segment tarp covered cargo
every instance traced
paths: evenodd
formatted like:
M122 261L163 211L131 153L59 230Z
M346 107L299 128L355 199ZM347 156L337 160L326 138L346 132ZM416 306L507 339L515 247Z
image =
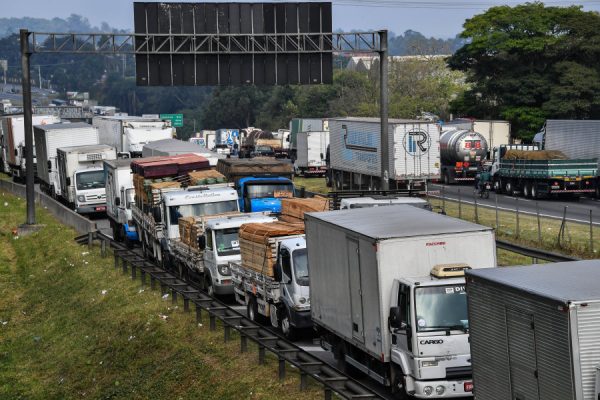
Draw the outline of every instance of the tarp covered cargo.
M209 161L204 157L190 153L173 156L159 156L133 160L131 164L132 172L146 178L150 178L174 176L180 176L192 171L210 169Z
M217 171L221 173L231 182L235 182L236 186L240 178L251 176L275 176L293 178L294 170L292 163L288 161L265 158L241 159L229 158L231 159L222 159L217 162Z

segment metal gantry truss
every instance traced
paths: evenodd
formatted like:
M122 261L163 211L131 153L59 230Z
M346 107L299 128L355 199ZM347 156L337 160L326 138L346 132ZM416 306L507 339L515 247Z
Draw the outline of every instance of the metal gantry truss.
M199 54L267 54L290 53L306 54L313 53L382 53L381 31L376 32L333 33L237 34L149 34L89 33L29 33L30 44L29 49L31 53L59 53L108 54Z

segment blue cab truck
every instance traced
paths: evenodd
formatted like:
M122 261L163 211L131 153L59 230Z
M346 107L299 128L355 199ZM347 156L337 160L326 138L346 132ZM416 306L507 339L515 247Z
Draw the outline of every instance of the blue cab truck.
M236 158L219 159L217 166L217 171L224 175L229 182L233 182L237 191L240 205L240 212L262 212L266 211L277 214L281 212L281 198L295 197L295 189L292 179L294 171L292 163L288 160L265 158L242 159Z

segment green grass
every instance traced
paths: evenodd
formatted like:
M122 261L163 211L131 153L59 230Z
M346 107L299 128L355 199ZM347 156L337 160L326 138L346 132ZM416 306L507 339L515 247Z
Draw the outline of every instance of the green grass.
M458 202L445 201L445 208L448 215L452 216L479 223L483 225L496 228L496 233L496 237L518 244L547 250L583 258L597 258L600 250L600 227L596 226L593 229L594 247L593 252L590 247L590 229L588 225L567 221L564 233L559 243L558 238L561 225L561 220L546 218L540 218L540 224L541 242L538 236L538 224L535 216L520 214L518 230L517 229L517 218L515 212L499 211L498 216L499 226L496 227L496 217L495 210L478 206L476 219L474 205L462 203L460 213ZM435 207L442 207L442 201L438 199L429 199Z
M298 187L304 187L308 191L319 193L326 193L330 191L330 188L327 187L325 183L325 178L317 177L294 177L294 184Z
M222 328L209 332L207 320L202 326L195 323L194 315L183 312L181 303L177 306L171 305L171 298L164 300L157 291L141 290L139 281L134 281L113 268L113 257L100 258L98 246L90 249L73 243L76 232L59 224L42 208L38 207L37 221L46 226L40 231L25 237L15 237L12 232L25 218L25 201L0 191L0 325L0 399L240 399L321 398L321 388L313 383L307 392L298 392L299 380L295 370L288 367L288 378L280 383L277 378L277 360L268 355L266 365L258 367L256 347L250 344L248 353L239 353L239 337L234 333L231 342L224 343Z

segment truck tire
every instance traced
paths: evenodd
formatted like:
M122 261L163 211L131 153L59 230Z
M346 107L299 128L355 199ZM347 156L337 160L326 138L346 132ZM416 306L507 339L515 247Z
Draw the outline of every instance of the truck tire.
M532 199L538 199L539 197L538 191L535 183L532 183L530 193Z
M214 291L214 287L212 283L212 279L210 275L211 274L205 273L204 280L204 288L208 295L212 297L216 296L215 295Z
M282 311L282 315L280 319L280 328L283 334L288 340L292 341L296 339L297 335L297 330L291 324L291 319L289 311L285 306Z
M505 183L504 190L507 195L512 197L513 195L514 197L514 186L513 184L510 180Z
M529 183L524 183L522 193L524 198L529 198L531 195L531 184Z
M258 305L256 299L253 295L249 295L249 298L247 306L247 316L251 321L256 323L258 324L262 324L263 320L262 316L258 313Z

